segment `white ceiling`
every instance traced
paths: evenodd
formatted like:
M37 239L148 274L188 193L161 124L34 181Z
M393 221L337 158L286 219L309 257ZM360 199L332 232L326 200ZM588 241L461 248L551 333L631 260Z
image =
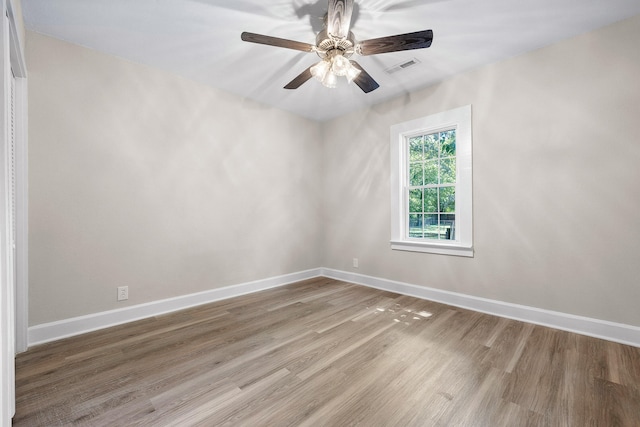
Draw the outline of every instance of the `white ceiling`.
M361 40L427 29L433 29L434 39L431 48L355 58L382 87L368 94L342 80L336 89L327 89L313 79L294 91L281 88L318 59L315 54L243 42L239 39L242 31L264 34L313 44L327 6L327 0L21 0L26 28L34 31L178 74L194 80L310 118L322 121L432 84L461 71L533 50L635 15L640 14L640 1L636 0L368 0L357 0L351 28L357 39ZM413 58L419 59L420 64L389 75L383 70Z

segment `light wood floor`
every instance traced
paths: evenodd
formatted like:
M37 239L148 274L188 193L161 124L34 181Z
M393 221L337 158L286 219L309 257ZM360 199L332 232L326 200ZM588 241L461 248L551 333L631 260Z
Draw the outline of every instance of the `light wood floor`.
M17 409L14 426L88 425L93 426L300 426L640 426L640 349L323 278L318 278L279 288L145 320L35 347L17 358Z

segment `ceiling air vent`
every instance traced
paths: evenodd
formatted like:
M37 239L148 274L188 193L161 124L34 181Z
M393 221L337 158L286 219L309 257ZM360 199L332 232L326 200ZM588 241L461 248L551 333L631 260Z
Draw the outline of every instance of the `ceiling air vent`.
M384 70L388 74L392 74L399 71L416 65L420 63L419 59L413 58L411 59L395 65Z

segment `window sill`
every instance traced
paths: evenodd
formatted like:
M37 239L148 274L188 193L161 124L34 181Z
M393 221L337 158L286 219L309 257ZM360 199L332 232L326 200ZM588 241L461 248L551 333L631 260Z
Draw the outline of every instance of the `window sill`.
M459 245L431 243L407 241L391 241L391 250L397 250L428 253L469 257L474 257L474 252L472 247L464 247Z

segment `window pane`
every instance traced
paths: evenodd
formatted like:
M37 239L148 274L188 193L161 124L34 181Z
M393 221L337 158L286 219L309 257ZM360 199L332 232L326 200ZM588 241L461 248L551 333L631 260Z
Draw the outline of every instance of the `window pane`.
M418 238L422 238L423 236L422 224L423 220L422 217L424 216L421 214L409 214L409 237Z
M409 139L409 161L419 161L423 159L423 140L422 136Z
M424 152L424 159L437 159L439 154L439 142L437 136L438 134L425 135Z
M422 212L422 189L415 190L409 190L409 212Z
M440 183L446 184L451 183L456 183L456 158L446 158L441 160L440 165Z
M440 214L440 228L441 234L440 238L447 240L455 240L455 215L451 214Z
M456 156L456 137L455 130L451 130L440 133L441 149L441 157L445 157Z
M440 221L455 221L455 214L440 214Z
M409 186L423 186L423 163L411 163L409 170Z
M433 184L438 184L438 163L437 159L432 161L427 161L424 165L424 178L425 180L424 185Z
M455 203L456 185L456 130L454 129L420 136L407 138L408 156L408 175L406 184L408 197L408 237L441 240L455 240L455 216L456 208Z
M424 237L431 239L438 239L438 234L439 229L438 224L438 214L428 214L424 216Z
M439 197L440 207L439 212L447 212L445 213L455 212L455 187L440 187L439 190L440 199Z
M438 212L438 199L437 188L429 188L424 190L424 212L434 212L432 213Z

